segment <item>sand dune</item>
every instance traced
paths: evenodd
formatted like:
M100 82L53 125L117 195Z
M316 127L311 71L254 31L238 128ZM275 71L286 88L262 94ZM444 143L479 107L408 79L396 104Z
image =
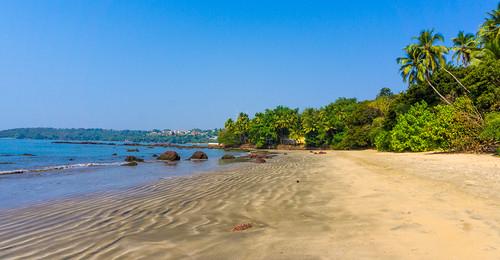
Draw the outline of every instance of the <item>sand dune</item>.
M279 156L265 164L245 164L238 168L223 172L165 180L121 192L105 193L22 209L0 212L0 259L269 259L360 259L364 258L409 259L499 259L500 253L500 159L482 155L410 154L392 154L369 151L329 152L324 156L298 151ZM252 228L239 232L231 232L233 225L252 222Z

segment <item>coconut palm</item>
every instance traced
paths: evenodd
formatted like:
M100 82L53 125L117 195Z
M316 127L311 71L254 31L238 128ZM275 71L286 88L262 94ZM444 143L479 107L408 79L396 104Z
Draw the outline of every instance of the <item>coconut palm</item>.
M434 71L436 71L444 60L444 56L442 48L433 48L433 42L435 42L437 38L443 38L439 35L435 35L428 37L432 34L432 31L423 31L419 37L419 44L410 44L404 48L405 56L397 58L397 62L401 65L400 72L404 82L408 82L409 84L413 84L417 82L426 82L441 99L448 104L452 103L440 93L430 81L430 77Z
M482 61L490 59L500 59L500 4L499 2L497 9L492 11L488 13L488 16L485 21L480 28L478 34L478 38L481 48L476 51L472 53L471 63L474 64L480 63Z
M460 31L457 36L457 37L452 39L454 46L452 49L454 52L452 58L456 60L457 63L461 63L465 66L468 66L470 64L472 52L477 50L478 43L474 35L470 33L465 34L463 31Z
M492 10L492 11L488 13L488 17L482 25L479 31L479 36L486 42L488 42L500 39L500 3L499 3L496 10Z
M444 42L444 38L442 34L438 33L434 33L434 30L423 30L419 36L413 38L417 40L417 45L421 52L422 57L424 65L427 69L426 70L431 74L437 70L442 69L454 78L454 79L466 92L471 93L460 81L457 77L446 68L446 61L445 56L448 52L448 48L443 45L435 45L439 42ZM431 79L429 76L427 80Z

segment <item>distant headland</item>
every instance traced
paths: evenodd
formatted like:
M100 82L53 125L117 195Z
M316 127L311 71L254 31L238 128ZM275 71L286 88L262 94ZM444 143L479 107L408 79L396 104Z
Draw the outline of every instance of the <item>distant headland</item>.
M80 128L14 128L16 129L0 130L0 138L33 139L58 140L83 141L117 141L140 142L146 142L177 143L181 144L188 143L204 143L213 142L217 137L218 129L214 129L204 130L200 129L182 130L173 130L169 129L161 130L156 129L152 130L118 130L94 128L90 129Z

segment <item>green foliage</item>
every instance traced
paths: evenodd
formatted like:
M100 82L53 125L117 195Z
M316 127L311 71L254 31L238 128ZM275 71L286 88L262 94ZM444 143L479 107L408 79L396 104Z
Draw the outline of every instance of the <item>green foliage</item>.
M238 128L231 121L222 132L218 140L233 144L250 143L260 147L273 147L280 144L303 144L307 147L316 147L340 149L361 149L375 147L379 150L388 151L423 151L436 150L459 151L480 151L489 150L498 144L500 121L498 114L500 110L500 64L499 9L490 13L477 36L460 32L453 40L453 58L458 66L446 62L446 55L450 48L443 45L444 36L431 30L424 30L415 38L415 42L404 47L404 56L397 59L403 81L409 83L408 90L395 95L389 88L381 88L375 99L359 102L353 98L341 98L321 108L307 108L302 112L282 106L259 113L250 121L246 115L240 117L242 122ZM483 120L485 114L489 115Z
M500 112L495 112L487 115L485 121L485 126L480 136L483 140L499 143L500 143Z
M428 107L427 103L421 102L412 106L408 112L399 116L396 124L390 133L390 150L398 152L409 151L416 152L433 150L439 147L438 144L445 141L440 134L444 130L443 127L437 124L437 117Z

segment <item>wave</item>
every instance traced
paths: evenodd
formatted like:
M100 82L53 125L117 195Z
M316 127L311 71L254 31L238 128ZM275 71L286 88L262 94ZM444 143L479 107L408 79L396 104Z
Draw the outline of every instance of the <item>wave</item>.
M122 165L127 162L114 162L112 163L82 163L63 165L50 166L46 166L38 168L30 169L19 169L4 171L0 171L0 175L14 174L31 173L35 173L51 171L62 170L72 169L83 168L91 167L104 166L118 166Z

